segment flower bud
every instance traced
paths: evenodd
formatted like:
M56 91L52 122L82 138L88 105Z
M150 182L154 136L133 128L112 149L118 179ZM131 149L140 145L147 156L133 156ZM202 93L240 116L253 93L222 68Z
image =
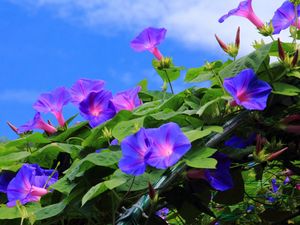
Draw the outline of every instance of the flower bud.
M257 41L255 40L252 45L255 50L256 48L256 50L260 48L265 45L265 43L263 39L259 40L261 41Z
M291 63L291 66L294 67L297 65L298 59L298 49L297 49L294 55L293 59Z
M278 151L277 151L274 153L269 154L267 158L267 161L270 161L276 158L288 149L288 147L286 147L282 149Z
M7 124L11 129L12 130L17 134L18 134L18 128L13 125L13 124L8 121L7 120Z
M283 62L285 59L285 53L280 40L278 37L278 51L279 57Z
M155 200L157 197L156 191L155 190L150 182L148 182L148 193L151 200Z
M228 53L228 47L215 33L215 37L221 48L227 53Z
M114 136L112 136L112 131L106 127L104 127L102 131L104 137L109 140L110 139Z
M238 27L236 34L235 45L237 49L239 49L240 43L240 27Z

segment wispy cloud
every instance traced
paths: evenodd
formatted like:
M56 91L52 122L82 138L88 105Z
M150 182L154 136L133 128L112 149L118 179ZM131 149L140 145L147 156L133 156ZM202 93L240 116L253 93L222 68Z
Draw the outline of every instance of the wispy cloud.
M242 42L241 49L242 53L248 52L251 48L250 46L254 39L262 39L255 27L243 18L230 18L222 24L217 23L218 18L233 8L237 7L240 0L229 0L225 1L217 0L150 0L58 0L6 0L38 11L41 8L47 8L54 12L57 16L75 23L79 23L100 30L104 33L123 31L128 31L134 34L144 27L151 26L162 26L168 28L168 36L189 48L197 50L202 49L216 51L218 47L214 39L214 33L217 33L224 40L228 42L234 40L235 31L238 26L241 26ZM257 0L253 1L253 9L263 21L269 22L272 17L275 10L282 4L283 0ZM285 38L289 35L285 32L281 38Z
M10 102L26 104L34 103L37 99L38 95L39 97L40 92L32 90L3 90L1 91L0 92L0 102Z

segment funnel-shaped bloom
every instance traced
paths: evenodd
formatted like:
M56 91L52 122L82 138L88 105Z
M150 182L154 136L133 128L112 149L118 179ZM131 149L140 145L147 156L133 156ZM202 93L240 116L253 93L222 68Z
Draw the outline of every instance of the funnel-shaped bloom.
M116 112L118 112L121 110L127 110L131 111L137 107L138 106L142 104L141 100L139 98L138 93L140 92L141 88L139 85L138 87L122 92L116 94L111 101L113 104L115 108Z
M230 168L231 162L228 157L224 154L218 152L214 154L213 158L217 159L218 163L217 164L216 169L206 169L204 174L205 178L211 186L215 189L220 191L224 191L232 188L233 186L233 182L230 173Z
M143 51L147 50L151 52L158 60L161 60L163 56L162 55L158 49L157 46L164 40L166 33L167 30L164 28L158 28L148 27L139 34L135 39L131 41L131 47L136 51Z
M61 127L65 125L65 121L63 117L62 112L63 106L67 104L70 100L70 98L71 98L69 93L64 87L60 87L49 93L47 93L41 94L38 100L33 106L33 108L39 112L49 113L47 112L49 112L53 114L56 118Z
M4 171L0 173L0 192L6 193L7 189L7 187L9 183L13 178L16 175L12 172L8 171Z
M103 89L104 85L104 81L102 80L96 80L84 79L80 79L71 87L70 92L71 98L71 102L76 105L80 105L78 104L85 99L91 92L98 92Z
M277 34L281 32L281 30L283 30L291 26L292 25L296 25L296 21L295 6L292 2L288 1L285 1L275 12L275 13L272 19L272 23L274 30L273 34ZM300 14L300 6L298 6L297 9L298 17ZM300 27L300 24L298 24L298 27Z
M82 116L89 121L91 126L95 127L104 122L110 119L115 115L115 111L113 106L111 104L110 100L112 99L112 95L110 91L102 90L98 92L91 92L79 105L79 109L81 113Z
M277 180L274 178L272 179L271 180L272 192L275 193L277 193L279 189L279 187L277 183Z
M25 124L19 127L18 129L18 133L21 134L25 132L32 131L30 130L37 129L41 129L45 131L50 134L57 132L57 129L51 125L45 122L41 117L40 112L36 113L33 120L31 120Z
M251 22L259 29L263 28L264 24L263 23L257 16L254 12L252 6L252 0L247 0L240 2L240 3L237 8L233 9L228 12L228 14L223 15L219 20L220 23L222 23L229 17L234 15L237 16L245 17L246 18Z
M191 144L189 140L183 133L180 128L176 123L172 122L165 124L158 128L154 129L147 129L147 135L150 141L150 149L146 157L146 162L151 166L160 169L165 169L176 164L181 157L191 148Z
M220 191L225 191L232 188L233 187L233 183L230 172L230 165L231 163L229 159L225 154L217 152L213 156L218 162L216 168L217 169L192 169L188 171L187 175L189 178L196 179L203 179L207 181L210 185L213 188Z
M9 202L7 204L8 207L12 207L16 205L16 201L19 200L22 205L31 202L35 202L39 201L42 196L48 193L47 188L58 180L58 173L51 170L45 170L41 168L36 164L24 164L13 179L9 182L7 189L7 197ZM50 174L52 176L50 179Z
M136 176L140 175L144 173L146 169L145 155L146 155L149 149L149 142L144 128L141 128L138 132L134 134L127 137L121 142L122 156L121 160L119 162L119 168L125 173Z
M250 110L264 110L266 106L268 97L272 90L271 86L267 82L257 79L256 75L252 69L245 69L234 77L224 79L224 87L230 94L234 99L235 103L244 107Z

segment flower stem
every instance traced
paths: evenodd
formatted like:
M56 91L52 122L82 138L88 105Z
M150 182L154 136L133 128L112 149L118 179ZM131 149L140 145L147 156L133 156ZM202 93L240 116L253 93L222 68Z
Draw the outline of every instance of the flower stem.
M214 76L217 80L219 84L219 85L222 89L224 94L226 95L226 92L223 86L223 83L221 78L218 73L215 72L214 69L209 70L212 72Z
M174 94L173 88L169 77L167 71L164 69L163 71L165 72L166 76L167 79L170 87L171 93Z

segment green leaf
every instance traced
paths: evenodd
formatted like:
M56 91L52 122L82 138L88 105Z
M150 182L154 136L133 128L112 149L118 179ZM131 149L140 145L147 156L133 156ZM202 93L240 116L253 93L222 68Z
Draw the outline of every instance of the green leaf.
M22 216L20 212L17 207L12 207L10 208L3 204L1 204L0 207L0 220L8 219L12 219L21 218ZM40 208L40 204L34 203L30 203L25 206L21 206L22 210L26 211L29 218L30 217L31 217L34 211Z
M43 136L43 134L36 132L37 133L30 134L23 137L19 138L15 140L9 141L6 145L6 147L18 147L24 145L26 145L30 143L39 144L46 144L51 142L50 140Z
M211 79L214 75L213 72L209 71L206 70L204 66L197 68L192 68L188 70L184 81L187 82L193 83L206 81Z
M196 168L207 168L214 169L216 166L217 162L218 161L212 158L207 158L213 155L213 154L218 150L207 147L202 147L204 148L196 149L198 150L195 149L187 154L185 157L185 161L188 166Z
M126 121L122 121L115 126L112 131L112 135L119 141L121 142L124 138L136 132L142 127L143 127L144 117L140 117L132 120Z
M147 79L145 79L141 80L138 84L140 87L141 85L142 91L147 91L148 89L148 83Z
M11 153L6 155L0 156L0 167L1 167L17 163L19 161L24 159L30 155L30 153L28 152L23 151L21 152Z
M54 160L56 160L58 154L61 152L69 153L72 158L75 159L83 148L82 146L60 143L52 143L43 147L31 154L30 158L29 156L29 161L33 163L37 163L41 166L48 168L52 166Z
M287 76L295 77L300 79L300 72L296 70L294 70L292 71L287 73Z
M300 90L298 87L297 87L289 84L277 82L275 83L273 83L274 91L273 89L272 93L282 95L291 96L295 96L299 94Z
M127 179L120 177L118 178L113 178L110 180L104 181L100 183L99 183L91 188L90 189L83 197L82 200L82 206L88 201L98 196L102 193L109 189L110 190L111 190L123 184L127 181Z
M61 133L56 136L54 136L50 138L51 140L56 142L60 142L64 141L70 137L73 137L88 131L89 133L89 128L88 123L89 122L85 121L74 125L70 127L65 131Z
M274 42L269 44L265 45L246 56L242 57L235 61L230 64L223 69L219 73L222 78L233 77L244 69L248 68L252 68L257 73L261 66L268 57L272 46L277 44L277 42Z
M202 116L205 111L212 105L216 103L222 99L223 98L219 97L217 98L207 102L203 105L201 106L199 110L198 110L196 114L199 114L197 115Z

